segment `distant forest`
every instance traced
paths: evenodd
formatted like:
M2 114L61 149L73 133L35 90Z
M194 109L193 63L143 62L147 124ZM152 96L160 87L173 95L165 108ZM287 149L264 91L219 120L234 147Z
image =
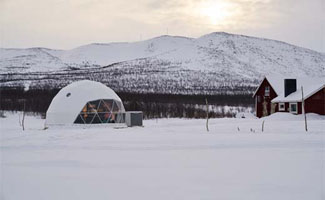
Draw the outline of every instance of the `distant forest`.
M228 94L206 95L189 95L167 94L154 94L152 93L148 94L124 92L116 92L122 100L126 110L129 111L143 111L145 119L173 117L182 118L206 118L206 112L205 99L207 99L210 106L219 108L225 106L235 107L236 109L229 110L223 108L218 110L214 109L210 109L209 116L213 118L220 117L234 117L235 113L244 111L248 108L253 108L253 100L251 94ZM23 87L18 87L14 88L10 87L2 87L0 90L0 110L15 111L21 111L25 109L26 112L40 113L44 116L54 96L58 93L60 89L30 89L25 92Z

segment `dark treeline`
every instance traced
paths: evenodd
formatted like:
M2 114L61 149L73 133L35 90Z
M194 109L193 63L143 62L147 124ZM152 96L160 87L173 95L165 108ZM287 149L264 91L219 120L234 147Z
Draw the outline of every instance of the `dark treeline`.
M254 104L251 94L236 94L232 95L228 94L208 95L196 95L162 94L145 94L133 93L117 92L118 96L124 101L122 102L129 101L138 101L146 103L149 102L170 103L191 104L200 104L198 105L205 104L206 97L209 103L209 104L213 104L233 106L250 106Z
M250 94L234 95L229 95L225 94L205 96L207 95L186 95L164 94L143 94L137 93L117 92L117 93L123 101L126 111L134 111L138 110L143 111L145 118L179 117L190 118L202 118L206 117L205 104L205 99L208 98L209 105L220 106L232 106L253 107L253 100ZM59 89L31 89L26 91L22 88L0 88L0 110L18 111L22 111L25 105L25 111L45 114L53 98L59 91ZM233 117L235 114L225 110L218 112L212 110L209 114L212 117Z
M46 111L52 100L54 96L58 93L59 89L50 89L52 90L44 89L33 89L26 91L25 92L23 87L19 88L1 88L0 91L0 110L21 111L24 109L24 104L25 106L25 111L30 112L42 113L46 113Z

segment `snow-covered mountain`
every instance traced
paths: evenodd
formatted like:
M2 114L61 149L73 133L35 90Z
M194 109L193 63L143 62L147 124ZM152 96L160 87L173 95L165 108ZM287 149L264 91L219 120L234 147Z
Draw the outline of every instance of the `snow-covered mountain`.
M15 86L23 84L27 81L31 82L32 87L40 86L61 87L72 81L86 78L103 82L118 91L173 93L207 93L211 94L230 91L241 92L252 89L263 76L273 74L293 76L325 77L325 54L317 52L278 41L232 34L217 32L197 38L192 38L173 36L162 36L140 42L126 43L90 44L70 50L56 50L44 48L12 49L0 49L0 66L1 86Z

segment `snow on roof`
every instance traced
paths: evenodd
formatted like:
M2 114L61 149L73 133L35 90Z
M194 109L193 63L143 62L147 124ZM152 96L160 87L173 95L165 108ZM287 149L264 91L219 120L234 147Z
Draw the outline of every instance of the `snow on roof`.
M285 78L281 76L277 75L267 75L269 76L265 76L260 83L258 88L255 91L253 95L253 97L255 96L261 85L264 80L264 79L268 79L267 80L271 85L271 86L275 91L278 96L282 91L283 89L284 91L284 80Z
M287 78L279 76L278 76L272 75L274 76L267 76L265 77L277 94L277 95L281 94L284 90L284 79L288 79Z
M47 111L46 116L46 125L53 124L73 124L77 116L80 112L87 102L96 100L101 99L112 99L121 102L122 107L122 111L125 111L121 100L115 92L110 88L101 83L93 81L87 80L81 80L83 81L78 81L71 84L61 89L57 95L53 99Z
M308 77L300 78L296 78L297 82L297 90L286 97L284 97L284 79L289 79L287 78L280 78L283 79L279 81L279 77L277 81L273 78L269 78L267 77L268 80L274 89L275 89L278 96L271 101L274 102L301 102L302 98L301 86L302 87L303 87L304 96L305 100L321 89L325 87L325 78L322 79L318 78L312 78Z

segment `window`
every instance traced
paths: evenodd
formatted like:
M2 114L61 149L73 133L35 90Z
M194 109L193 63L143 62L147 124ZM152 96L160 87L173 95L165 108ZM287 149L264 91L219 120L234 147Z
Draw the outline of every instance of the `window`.
M260 103L261 101L261 96L257 95L257 102Z
M279 111L285 111L285 103L279 103Z
M290 113L298 114L296 113L298 113L297 104L298 103L290 103L289 107L290 109Z
M265 86L265 96L270 96L270 86Z
M109 99L102 99L98 100L87 102L87 104L83 107L81 111L77 117L74 123L81 124L88 124L109 123L123 123L124 121L124 108L121 102Z

